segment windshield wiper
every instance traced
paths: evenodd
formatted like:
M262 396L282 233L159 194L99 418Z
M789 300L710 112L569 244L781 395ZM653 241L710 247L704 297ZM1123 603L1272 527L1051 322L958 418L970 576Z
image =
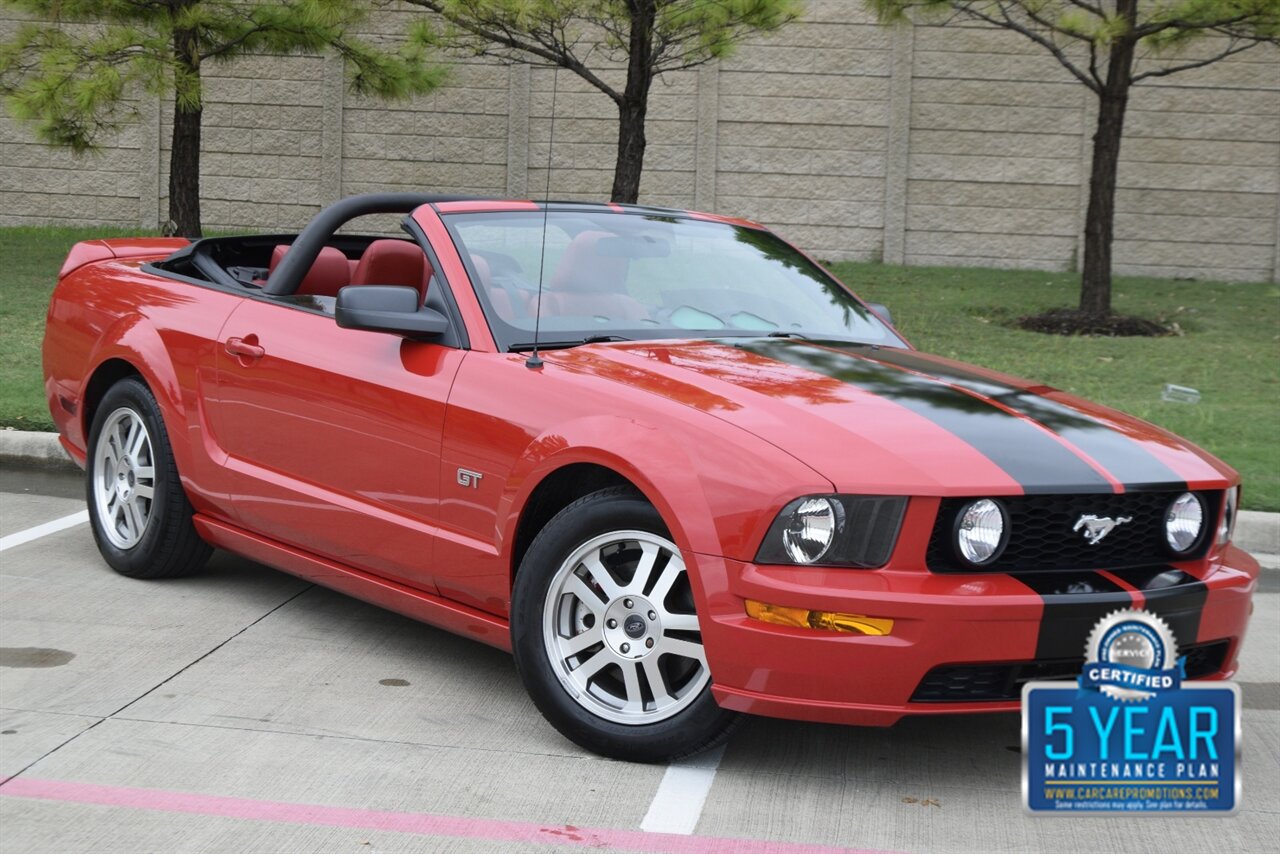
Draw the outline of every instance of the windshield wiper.
M782 331L769 332L765 337L804 340L813 340L816 344L830 343L848 347L867 348L878 350L882 345L878 343L842 338L830 335L808 335L796 332Z
M509 352L528 352L537 349L564 349L594 343L617 342L632 341L629 337L613 334L601 334L570 341L540 341L536 345L532 342L524 342L511 345L508 349Z

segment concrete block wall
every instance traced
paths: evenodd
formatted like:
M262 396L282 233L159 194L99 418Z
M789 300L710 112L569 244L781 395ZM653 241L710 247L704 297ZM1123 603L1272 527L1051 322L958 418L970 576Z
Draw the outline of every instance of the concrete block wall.
M1079 265L1094 110L1094 97L1043 51L1018 35L979 27L879 26L861 5L843 0L809 0L806 17L776 33L752 38L726 61L665 77L651 95L642 202L712 210L761 220L822 259L882 259L896 263L1071 269ZM616 147L616 112L611 100L571 73L471 58L455 62L447 87L429 96L391 104L355 96L347 90L341 61L332 56L261 56L207 67L202 182L205 225L220 229L289 230L304 224L320 206L350 193L401 188L539 198L547 192L553 87L556 115L550 177L551 198L607 199ZM1280 263L1280 50L1265 46L1208 67L1144 83L1133 91L1122 153L1115 256L1118 273L1276 282ZM52 222L155 226L165 219L171 103L145 97L135 103L137 115L95 155L82 159L44 147L0 110L0 225ZM417 12L401 8L374 14L361 34L375 41L395 39ZM0 37L18 25L15 12L0 12Z
M39 143L31 129L16 123L0 105L0 225L103 223L137 225L149 215L139 204L144 193L141 178L145 134L134 115L147 104L132 98L120 104L115 117L122 124L118 132L108 134L97 151L81 157ZM0 39L9 36L23 22L23 16L7 6L0 8Z
M326 59L314 56L279 58L253 56L232 63L208 65L203 75L206 95L202 129L201 176L201 211L206 229L260 229L268 231L309 219L324 201L320 184L325 102L324 73ZM155 223L167 220L170 147L173 103L166 99L157 111L159 119Z

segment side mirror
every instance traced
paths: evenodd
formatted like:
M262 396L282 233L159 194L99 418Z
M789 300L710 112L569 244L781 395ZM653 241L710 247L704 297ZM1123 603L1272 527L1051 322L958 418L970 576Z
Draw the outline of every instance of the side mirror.
M337 294L335 317L338 327L395 333L410 338L431 338L443 334L449 327L448 318L437 310L420 306L420 294L415 288L404 286L374 285L344 286Z
M868 307L881 319L892 326L893 322L892 315L889 309L885 305L877 303L868 303Z

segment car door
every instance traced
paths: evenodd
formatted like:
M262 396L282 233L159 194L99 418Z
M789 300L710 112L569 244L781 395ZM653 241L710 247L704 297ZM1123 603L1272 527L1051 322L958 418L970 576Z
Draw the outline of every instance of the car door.
M237 516L243 527L272 539L420 589L434 591L430 570L437 528L441 443L447 394L466 352L434 343L408 341L395 334L338 328L330 313L297 307L288 300L247 299L224 324L217 353L216 395L209 401L209 418L215 439L227 454Z

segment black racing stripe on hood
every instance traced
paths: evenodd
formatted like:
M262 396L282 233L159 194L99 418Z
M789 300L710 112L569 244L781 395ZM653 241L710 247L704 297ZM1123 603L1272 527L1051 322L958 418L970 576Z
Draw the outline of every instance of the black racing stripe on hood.
M1184 648L1197 642L1201 619L1208 595L1207 584L1177 568L1162 566L1137 570L1117 571L1113 574L1140 590L1146 601L1145 610L1162 617L1172 630L1180 648Z
M1040 595L1045 605L1039 628L1035 658L1040 659L1083 658L1089 635L1100 619L1113 611L1133 607L1133 596L1119 585L1097 572L1028 572L1011 575Z
M982 395L1038 422L1062 437L1102 466L1129 491L1148 489L1186 489L1184 480L1139 444L1119 431L1079 411L1035 393L939 361L917 352L895 348L882 348L866 355L878 361L930 375Z
M732 345L757 355L789 364L854 385L866 392L885 398L923 416L972 446L1004 471L1028 493L1111 493L1114 487L1099 472L1054 437L1025 420L939 380L919 376L877 359L879 354L870 349L854 351L843 349L847 344L815 346L799 339L735 341Z

